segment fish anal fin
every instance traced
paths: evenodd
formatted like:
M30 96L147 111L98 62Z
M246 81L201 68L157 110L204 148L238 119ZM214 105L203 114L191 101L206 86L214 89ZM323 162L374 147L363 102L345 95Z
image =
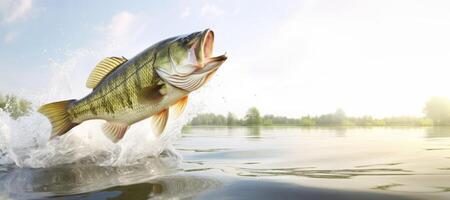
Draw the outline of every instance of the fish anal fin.
M104 77L115 69L119 66L128 61L126 58L122 57L109 57L105 58L97 64L90 74L86 83L87 88L95 88L98 84Z
M79 124L77 123L73 123L67 111L68 108L70 108L71 103L75 101L76 100L68 100L64 101L55 102L47 104L46 104L42 106L38 109L38 112L42 114L48 118L51 124L52 128L51 136L50 139L54 138L55 136L59 136L64 134L70 130L77 125Z
M102 129L103 129L104 134L113 142L115 143L122 139L129 127L129 125L124 123L114 122L108 122L104 124Z
M187 105L188 100L188 96L186 96L184 97L179 100L173 105L172 106L171 108L175 116L175 118L178 118L182 113L185 109Z
M165 109L160 112L152 116L151 119L153 131L156 136L160 136L161 134L164 130L168 120L169 114L169 113L168 109Z

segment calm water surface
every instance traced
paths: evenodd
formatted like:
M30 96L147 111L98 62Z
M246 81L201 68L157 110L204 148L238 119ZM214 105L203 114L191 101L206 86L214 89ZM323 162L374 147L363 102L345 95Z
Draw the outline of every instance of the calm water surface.
M0 199L450 199L450 128L295 128L185 128L181 136L174 145L177 152L166 151L160 158L148 158L138 165L123 167L98 166L83 161L73 164L41 169L27 169L10 166L0 166Z

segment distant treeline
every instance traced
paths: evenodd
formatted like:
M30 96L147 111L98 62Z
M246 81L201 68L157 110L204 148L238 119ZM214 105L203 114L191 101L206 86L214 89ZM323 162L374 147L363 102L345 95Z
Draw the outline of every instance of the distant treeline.
M290 118L282 116L268 115L261 116L259 110L255 107L250 108L242 119L237 117L232 113L229 113L225 116L218 114L206 113L208 114L200 114L190 121L188 125L197 126L433 126L431 125L440 126L445 125L450 126L450 100L445 97L432 97L425 105L423 110L425 117L405 116L379 118L375 118L370 116L354 117L348 117L342 109L338 109L333 113L316 116L312 116L308 115L297 118ZM30 101L18 97L14 95L4 95L0 94L0 109L10 114L12 118L16 119L22 116L28 115L32 110Z
M237 118L233 113L229 113L225 116L211 113L201 114L192 119L189 124L193 126L421 126L444 125L450 125L450 100L444 97L432 97L426 104L423 110L426 117L403 116L380 118L375 118L370 116L354 117L346 116L345 112L341 109L336 110L335 112L318 116L305 116L297 118L290 118L282 116L267 115L261 116L257 108L253 107L248 110L244 118Z

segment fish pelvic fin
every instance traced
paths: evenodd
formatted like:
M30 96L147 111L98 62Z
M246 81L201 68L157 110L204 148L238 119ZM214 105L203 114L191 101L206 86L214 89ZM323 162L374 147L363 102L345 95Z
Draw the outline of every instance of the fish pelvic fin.
M116 143L122 139L129 127L129 125L124 123L112 122L108 122L104 124L102 129L104 133L107 137L109 139L113 142Z
M68 108L70 108L72 102L77 101L73 99L71 100L70 100L55 102L43 105L38 110L38 112L42 114L48 118L51 124L52 128L51 136L50 139L54 138L54 137L62 135L66 133L74 127L78 125L78 123L73 123L72 120L67 111Z
M179 100L173 105L172 106L171 108L174 113L175 118L177 118L182 114L186 107L188 102L188 96L186 96L184 97Z

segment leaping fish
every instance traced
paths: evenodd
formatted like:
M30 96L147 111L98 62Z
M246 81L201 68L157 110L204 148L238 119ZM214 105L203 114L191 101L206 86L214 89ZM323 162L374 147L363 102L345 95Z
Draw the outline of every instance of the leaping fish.
M169 107L177 118L186 107L189 93L198 89L205 84L225 61L227 59L226 54L212 57L214 38L213 30L207 29L199 32L168 38L153 45L129 60L123 57L107 57L97 64L87 79L86 86L92 88L92 92L83 98L78 100L74 99L50 103L40 107L38 111L49 119L52 126L51 138L62 135L86 120L97 119L107 120L102 129L106 136L114 142L118 142L124 136L130 125L150 117L152 122L153 131L158 137L163 131L169 118Z

